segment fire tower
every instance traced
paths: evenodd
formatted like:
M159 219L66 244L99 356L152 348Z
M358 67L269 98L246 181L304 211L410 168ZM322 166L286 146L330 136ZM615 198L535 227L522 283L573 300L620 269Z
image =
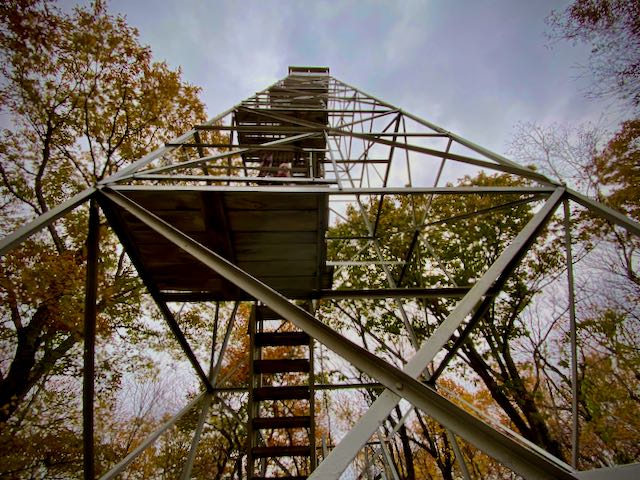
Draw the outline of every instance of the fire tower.
M330 76L326 67L290 67L286 77L67 201L2 241L2 253L77 206L91 200L91 227L95 233L98 206L104 213L203 385L201 394L102 478L115 478L148 446L182 416L196 408L200 413L190 455L185 460L182 478L189 478L206 413L220 392L217 375L234 322L231 317L207 373L181 330L174 306L186 302L235 302L234 315L240 302L251 302L249 365L250 381L245 390L248 436L243 473L249 479L284 478L338 478L364 450L368 476L376 467L384 478L396 478L379 429L401 401L423 411L446 429L465 476L469 475L457 447L457 437L467 441L526 478L588 478L516 434L472 414L432 387L557 208L564 202L575 202L638 236L640 226L624 216L548 178ZM506 196L501 209L528 203L538 204L533 217L510 244L472 285L405 285L407 269L447 269L435 255L427 261L415 254L430 220L429 209L434 196L468 195ZM316 382L319 367L314 357L320 344L377 382L372 385L351 385L355 388L377 388L382 393L340 444L333 446L320 443L316 435L316 392L333 387ZM387 298L402 321L404 337L415 353L402 368L389 364L357 342L319 321L314 314L319 300ZM388 248L389 231L381 224L386 203L392 195L417 199L407 248L398 254ZM460 299L426 341L419 342L406 302L412 299ZM480 170L505 173L529 181L522 186L449 186L454 171L466 173ZM327 228L354 213L362 220L358 231L345 236L329 237ZM354 289L348 282L350 268L365 268L385 283ZM85 449L91 454L91 396L85 398ZM353 258L331 258L328 253L341 241L353 246ZM270 442L267 434L276 429L286 441ZM88 281L87 293L90 306L96 283ZM91 391L93 371L85 371L85 381ZM91 308L84 314L91 339ZM407 418L401 415L394 422L399 427ZM95 247L95 235L88 242Z

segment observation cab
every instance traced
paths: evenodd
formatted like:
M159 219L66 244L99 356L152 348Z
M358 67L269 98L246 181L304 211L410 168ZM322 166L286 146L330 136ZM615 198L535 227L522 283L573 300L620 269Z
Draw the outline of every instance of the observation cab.
M303 134L311 128L324 127L328 126L328 114L327 110L329 69L324 67L289 67L288 75L281 84L274 85L264 92L243 103L234 115L240 145L268 144L289 136ZM260 177L286 177L319 179L323 176L322 165L327 147L324 135L315 135L279 146L269 146L264 150L251 151L242 155L244 163L257 170Z

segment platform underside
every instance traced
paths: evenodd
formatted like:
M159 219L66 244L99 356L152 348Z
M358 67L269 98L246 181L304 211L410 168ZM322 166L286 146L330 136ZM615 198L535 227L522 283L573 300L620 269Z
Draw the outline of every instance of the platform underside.
M325 234L327 227L328 196L323 193L258 193L194 191L171 192L152 190L123 192L127 197L289 298L314 298L320 290L331 287L331 272L326 267L326 251ZM132 214L113 204L104 206L112 224L145 282L161 292L165 300L199 301L204 300L239 300L250 299L248 295L150 228Z

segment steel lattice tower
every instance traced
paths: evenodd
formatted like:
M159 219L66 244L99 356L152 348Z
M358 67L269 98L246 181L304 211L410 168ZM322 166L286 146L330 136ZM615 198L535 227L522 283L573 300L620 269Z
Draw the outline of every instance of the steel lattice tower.
M103 478L114 478L164 431L193 408L202 410L191 454L186 460L182 478L190 478L193 456L208 407L217 397L216 369L207 372L199 363L170 305L183 302L254 302L250 331L249 441L246 471L250 478L281 477L294 462L299 469L285 478L338 478L371 439L402 398L444 426L456 451L459 436L526 478L601 478L584 476L516 434L473 415L431 387L558 207L573 201L637 236L640 226L619 213L543 176L330 76L328 67L290 67L288 76L81 193L3 240L0 247L3 254L31 235L85 202L91 202L87 291L85 373L85 449L92 456L93 329L95 318L95 273L98 205L103 211L200 380L202 393ZM473 285L409 286L403 283L408 267L421 268L415 251L429 222L429 207L415 210L407 249L391 259L381 224L386 203L392 195L419 199L428 206L435 196L481 195L518 197L500 208L534 202L540 204L529 222ZM314 345L320 344L386 388L343 441L329 452L316 444L314 402L317 384L314 378ZM395 367L314 317L318 299L390 299L404 327L403 334L416 353L402 368ZM413 299L460 299L428 339L419 343L406 302ZM530 181L526 186L442 186L449 168L461 172L484 171L505 173ZM264 418L260 412L261 401L302 401L304 414ZM345 283L345 270L369 265L385 283L356 289ZM327 237L328 227L346 216L348 207L361 218L360 230L349 237ZM327 259L329 242L354 242L359 252L373 252L372 258ZM291 445L264 445L260 431L275 428L295 431ZM297 358L262 358L268 347L291 347ZM293 374L300 382L273 382L268 375ZM379 442L380 462L386 461L385 443ZM215 353L217 359L224 358L226 339ZM225 338L234 326L230 319Z

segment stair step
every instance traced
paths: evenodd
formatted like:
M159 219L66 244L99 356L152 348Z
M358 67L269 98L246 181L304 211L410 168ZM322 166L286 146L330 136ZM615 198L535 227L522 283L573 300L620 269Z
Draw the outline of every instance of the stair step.
M275 387L260 387L253 390L253 398L258 401L263 400L288 400L309 399L310 394L308 386L279 386Z
M288 346L309 345L310 341L310 336L304 332L263 332L255 334L255 345L260 347L267 346Z
M311 448L308 446L281 446L259 447L254 447L252 450L252 456L255 458L283 457L282 456L311 456Z
M283 476L273 477L253 476L252 475L251 480L270 480L274 479L285 480L305 480L309 477L305 475L306 476Z
M309 428L311 424L310 416L306 415L307 416L279 417L262 417L253 419L253 429L273 429L280 428L284 429L291 428Z
M306 359L277 359L275 360L254 360L254 372L260 374L300 372L310 372L310 362Z

